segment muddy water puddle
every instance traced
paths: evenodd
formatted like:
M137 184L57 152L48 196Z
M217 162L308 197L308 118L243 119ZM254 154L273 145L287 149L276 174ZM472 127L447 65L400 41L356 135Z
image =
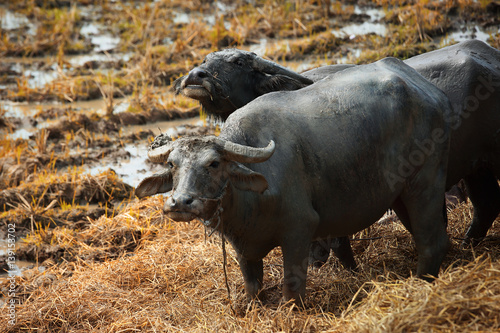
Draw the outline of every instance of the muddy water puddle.
M56 119L49 119L38 122L35 125L32 121L28 120L36 114L50 109L57 108L66 109L68 113L96 113L102 115L106 113L106 102L103 100L92 100L88 101L79 101L71 103L59 103L55 102L39 103L12 102L8 101L0 101L0 108L6 111L5 115L9 117L22 119L20 125L12 132L5 134L5 138L13 140L18 139L28 139L38 131L39 129L48 127L55 124L60 120ZM124 106L128 105L126 98L119 98L114 101L115 108L119 110L123 110Z
M36 25L31 22L26 16L19 13L13 12L7 9L0 5L0 28L7 31L12 30L24 29L28 34L32 35L36 35Z
M132 144L126 144L123 148L125 151L124 157L120 157L101 165L87 166L83 166L83 171L91 174L96 175L110 168L116 172L122 179L126 183L135 187L146 174L158 171L155 169L150 169L146 166L145 161L147 157L147 149L149 142L145 139ZM150 131L157 134L166 133L172 137L176 137L185 134L187 127L205 126L204 122L198 117L193 118L172 120L173 121L164 121L139 125L130 125L122 127L121 134L126 136L143 131ZM6 135L6 137L14 140L19 138L28 139L41 129L57 123L58 119L49 119L33 127L30 122L26 121L23 127L17 129L13 132ZM105 108L105 102L98 100L72 104L73 112L93 112ZM53 105L39 105L33 111L33 105L16 105L17 110L27 114L31 114L37 112L45 107L53 107ZM121 102L126 105L125 98Z
M496 34L500 33L500 27L496 27L492 26L487 28L483 28L477 25L471 24L463 26L459 31L452 32L445 36L440 39L440 45L446 45L452 42L452 41L459 42L472 39L477 39L482 41L488 44L488 39Z
M379 35L383 37L387 34L387 28L385 24L381 23L368 22L364 22L359 24L353 24L345 26L337 30L332 30L332 33L337 37L348 37L352 39L357 36L370 34L373 33Z
M12 276L18 276L22 275L22 271L27 268L31 267L35 264L29 261L19 260L14 256L12 261L13 265L7 273L6 268L0 270L0 282L5 279L9 278L9 274ZM9 243L6 236L2 234L0 238L0 257L5 257L9 255L9 249L15 253L15 249L19 248L23 240L17 240L14 249L11 245L9 248Z
M118 45L119 41L111 36L100 35L92 38L92 40L98 41L94 49L95 53L80 55L74 55L65 57L65 61L68 66L64 66L64 68L59 67L56 61L55 57L37 57L33 58L19 57L6 57L1 60L5 64L9 64L9 69L14 72L20 74L21 80L25 80L30 88L42 88L48 84L61 77L61 75L66 75L73 69L79 68L87 63L95 62L104 63L108 62L129 61L132 55L129 53L107 53L107 51L114 49ZM95 73L104 73L107 71L96 69ZM7 89L7 86L0 86L1 89Z
M337 37L349 37L351 40L357 36L371 34L376 34L383 37L387 35L387 28L386 24L381 21L386 15L384 10L379 8L366 8L355 5L354 8L354 14L362 16L363 15L368 17L367 20L361 23L356 23L345 25L344 27L332 30L332 33Z
M90 174L96 175L110 168L126 183L134 187L136 187L142 179L151 174L160 171L161 167L156 165L151 167L147 167L145 162L147 158L147 150L149 143L146 139L142 141L132 144L125 145L123 149L127 152L126 157L118 159L106 165L99 165L87 169ZM151 131L156 134L165 133L175 138L185 133L187 126L203 126L204 122L198 117L193 118L159 122L152 124L127 126L123 128L122 133L124 135L132 134L141 131Z

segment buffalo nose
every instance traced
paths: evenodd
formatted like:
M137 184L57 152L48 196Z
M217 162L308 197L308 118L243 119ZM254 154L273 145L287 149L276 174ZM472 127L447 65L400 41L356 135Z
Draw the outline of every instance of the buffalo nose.
M186 207L192 204L194 200L192 196L188 194L182 194L178 195L175 195L170 198L169 203L171 207L171 208L175 208Z
M203 69L198 67L190 71L187 78L187 84L201 84L202 80L207 77L208 77L208 73Z

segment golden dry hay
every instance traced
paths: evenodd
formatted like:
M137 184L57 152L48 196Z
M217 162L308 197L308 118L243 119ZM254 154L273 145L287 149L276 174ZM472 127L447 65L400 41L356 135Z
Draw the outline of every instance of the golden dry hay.
M332 256L324 267L309 269L305 310L281 303L282 261L280 248L273 250L265 259L264 301L247 305L244 297L243 282L233 250L228 246L228 280L232 298L229 302L224 279L220 238L213 236L208 239L200 223L177 223L164 221L160 209L163 199L156 197L133 203L114 218L100 217L84 233L96 233L103 241L116 239L116 234L127 234L122 229L141 230L150 236L137 240L138 246L131 252L123 251L118 258L96 262L78 259L52 266L42 273L35 269L29 270L18 281L18 295L23 302L16 307L17 324L11 328L4 320L0 324L0 332L12 332L33 329L44 331L81 332L95 331L116 332L130 331L233 332L317 332L363 332L464 331L500 331L499 315L500 303L499 222L495 223L487 239L474 250L459 248L459 240L453 239L451 250L445 261L445 269L434 283L428 283L412 276L416 258L411 237L398 222L378 223L354 236L353 245L360 272L346 271ZM450 212L450 232L453 238L464 229L463 217L469 219L471 208L469 204L462 204ZM76 254L93 245L75 242L72 247Z

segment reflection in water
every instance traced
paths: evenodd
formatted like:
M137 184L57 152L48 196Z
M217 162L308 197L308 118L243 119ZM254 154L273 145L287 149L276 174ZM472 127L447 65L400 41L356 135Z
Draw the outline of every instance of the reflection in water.
M355 63L355 60L361 56L362 50L363 49L357 48L351 48L347 55L341 57L338 61L339 64L350 64Z
M35 132L29 131L26 129L18 129L20 130L16 130L14 133L10 134L7 135L6 138L12 140L20 139L24 139L26 140L30 138L34 133Z
M106 30L94 23L87 23L80 28L80 33L84 36L91 39L91 42L94 46L94 52L99 52L108 51L116 48L122 39L114 37L108 33L104 33L100 32Z
M23 120L20 126L12 133L7 134L7 138L14 139L20 138L27 139L41 128L44 128L59 120L57 119L50 119L38 122L35 128L25 117L33 117L36 113L53 108L68 108L73 113L89 112L101 114L101 115L106 113L106 102L102 99L97 100L80 101L69 103L50 102L44 103L35 103L0 101L0 107L7 112L4 114L8 117L22 118ZM116 108L125 102L126 98L117 98L114 100Z
M80 30L80 32L83 36L88 37L91 35L96 35L99 33L99 29L97 25L94 23L85 23Z
M23 64L17 61L11 68L15 71L23 74L27 78L28 86L31 88L43 88L46 84L51 82L56 79L59 75L58 68L57 64L54 64L45 70L40 70L32 69L32 64Z
M92 36L91 39L91 43L96 46L94 46L94 51L97 52L109 51L116 48L120 42L121 40L120 38L111 36L110 34L101 34L103 35Z
M452 41L459 42L467 40L474 39L480 40L487 43L489 38L494 35L500 32L500 27L492 27L484 29L476 25L470 25L463 27L459 32L453 32L442 38L441 37L440 45L449 45Z
M345 26L338 30L332 30L332 33L337 37L343 37L348 36L352 39L354 37L358 35L364 35L374 33L381 36L385 36L387 33L387 28L385 24L379 23L366 22L359 24L353 24Z
M226 4L219 1L215 1L216 8L217 6L215 15L210 15L193 12L187 13L179 11L173 11L173 22L176 24L188 24L192 22L200 21L204 21L210 28L216 25L217 18L230 12L236 7L236 4ZM228 20L224 20L224 26L227 30L231 30L231 24Z
M32 23L29 20L26 16L18 13L13 12L4 8L0 7L0 28L3 30L15 30L23 28L27 28L27 33L31 35L36 35L36 26Z
M385 24L380 22L381 19L385 17L385 13L383 9L371 8L360 7L356 4L354 7L354 13L360 15L367 15L371 18L369 21L361 23L354 23L332 31L335 36L340 38L348 36L352 39L356 36L360 35L364 35L372 33L382 36L386 36L387 32L387 28Z
M115 62L121 60L125 61L125 62L129 61L132 56L132 53L124 53L126 54L118 53L113 53L111 54L107 53L103 54L102 52L98 54L90 54L71 56L67 56L67 60L72 66L76 67L81 66L88 62L92 61L103 62Z
M386 15L384 10L383 9L375 8L370 8L360 7L356 4L354 7L354 13L359 15L364 14L370 16L371 21L377 21L385 17Z
M22 274L22 270L26 268L35 265L33 264L35 263L21 260L18 260L16 257L14 265L14 269L10 271L11 275L17 276L21 276ZM8 246L8 242L6 238L0 238L0 256L2 256L7 255L9 247ZM8 278L9 273L2 270L0 272L0 282L3 280ZM19 241L18 241L15 248L19 248ZM4 234L2 237L6 237Z

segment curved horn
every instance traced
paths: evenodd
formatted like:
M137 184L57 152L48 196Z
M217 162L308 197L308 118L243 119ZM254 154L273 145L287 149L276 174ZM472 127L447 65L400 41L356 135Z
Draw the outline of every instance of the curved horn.
M267 147L262 148L258 148L242 145L221 139L217 138L216 141L219 146L223 149L225 156L231 160L242 163L258 163L263 162L270 158L273 154L275 150L275 143L272 139L269 143Z
M160 163L166 161L172 149L171 145L172 139L166 134L159 134L154 140L148 150L148 155L149 159L153 162Z
M268 74L280 74L285 75L294 79L295 79L304 84L308 84L308 85L313 83L313 81L299 74L271 61L267 60L257 56L255 56L253 60L253 68Z

